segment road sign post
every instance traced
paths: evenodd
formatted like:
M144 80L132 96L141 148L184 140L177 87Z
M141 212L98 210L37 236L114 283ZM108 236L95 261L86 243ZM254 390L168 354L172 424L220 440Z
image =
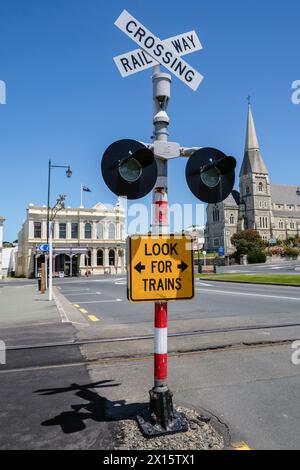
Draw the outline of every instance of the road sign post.
M185 417L174 409L171 392L167 385L167 354L168 300L191 299L194 295L193 276L193 248L190 242L190 252L181 246L189 243L183 235L180 242L169 236L168 211L168 160L182 156L189 158L186 170L186 178L188 185L195 196L204 202L215 203L223 201L230 193L234 184L235 159L214 148L182 147L177 143L168 141L169 116L166 111L170 97L171 77L168 73L161 73L160 64L195 92L203 79L202 75L182 59L183 55L202 49L201 43L194 31L173 37L162 41L124 9L114 24L141 48L113 58L123 78L153 66L153 140L151 145L127 139L115 142L108 147L103 156L101 168L103 178L107 185L115 194L132 199L138 199L153 191L151 237L137 237L137 243L133 238L129 238L128 298L133 302L154 301L154 387L149 391L150 399L149 409L137 418L142 433L148 438L170 433L186 431L188 427Z
M149 409L145 414L137 416L138 423L143 434L149 438L168 433L187 431L188 427L185 417L174 409L172 395L167 385L168 356L167 351L168 319L168 303L161 301L155 303L154 310L154 387L149 391L150 399ZM168 131L169 120L166 110L170 94L170 88L171 78L169 74L160 73L160 66L155 66L152 79L153 83L154 114L153 119L154 128L153 139L157 141L168 142ZM169 232L168 215L168 159L157 158L158 177L153 193L152 218L152 232L154 236L167 236ZM169 244L165 252L170 256L179 256L173 243L173 247ZM172 270L171 265L164 265L163 270L168 269ZM180 271L178 260L177 258L175 264ZM164 95L161 95L161 90L166 90ZM156 251L161 253L161 249ZM191 248L191 257L193 252Z

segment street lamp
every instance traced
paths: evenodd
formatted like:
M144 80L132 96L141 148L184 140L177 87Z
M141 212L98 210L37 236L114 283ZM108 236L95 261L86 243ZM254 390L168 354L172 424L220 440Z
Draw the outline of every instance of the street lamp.
M49 160L48 167L48 192L47 211L47 245L49 242L49 224L50 204L50 197L51 177L51 169L54 168L61 168L66 169L66 174L67 178L70 178L72 175L72 171L69 165L67 166L56 165L52 165L51 160Z

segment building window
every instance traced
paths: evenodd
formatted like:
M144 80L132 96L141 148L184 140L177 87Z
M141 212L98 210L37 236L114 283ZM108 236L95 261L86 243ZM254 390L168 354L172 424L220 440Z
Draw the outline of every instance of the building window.
M219 246L219 238L215 238L214 241L214 248L218 248Z
M295 225L292 221L290 224L290 228L293 229L295 228Z
M250 193L250 188L248 185L246 188L246 194L249 195Z
M115 226L114 224L110 224L109 227L109 240L114 240L115 238Z
M76 223L72 223L71 226L71 238L74 239L78 239L78 224Z
M34 238L41 238L41 229L42 225L41 222L34 222Z
M60 223L59 226L59 238L62 239L66 239L66 223Z
M258 186L259 190L259 192L263 192L263 184L261 181Z
M91 239L92 237L92 225L90 223L86 223L85 226L85 239Z
M99 249L97 252L97 266L103 266L103 250Z
M85 257L85 266L86 266L90 267L91 265L91 251L88 251Z
M102 223L98 223L97 226L97 239L102 240L104 239L104 228Z
M110 250L109 253L109 266L114 266L115 264L115 252L114 250Z
M220 219L220 215L218 206L217 208L216 206L213 210L213 222L218 222Z
M234 220L234 216L232 213L230 216L230 224L233 225L235 221Z

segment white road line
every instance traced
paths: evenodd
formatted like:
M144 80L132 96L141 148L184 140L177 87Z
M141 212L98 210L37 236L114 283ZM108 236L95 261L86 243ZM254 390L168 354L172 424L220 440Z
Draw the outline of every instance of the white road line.
M80 292L78 293L70 293L71 298L72 297L78 295L86 295L84 296L91 295L101 295L101 293L99 292L88 292L86 293ZM62 294L67 294L64 292L62 292Z
M60 315L63 324L65 322L71 323L71 322L68 317L55 294L53 294L53 298L56 304L56 306Z
M205 283L204 283L200 281L200 286L214 287L213 286L213 285Z
M286 300L299 301L300 303L300 297L295 297L279 296L263 294L252 293L240 292L225 291L208 289L201 289L197 288L196 290L199 292L204 292L220 294L235 295L241 296L242 295L247 296L260 297L277 299L282 300Z
M121 299L115 299L111 300L107 300L93 301L85 301L87 302L83 301L82 303L82 301L78 301L79 304L87 304L104 303L109 303L120 302L123 300Z

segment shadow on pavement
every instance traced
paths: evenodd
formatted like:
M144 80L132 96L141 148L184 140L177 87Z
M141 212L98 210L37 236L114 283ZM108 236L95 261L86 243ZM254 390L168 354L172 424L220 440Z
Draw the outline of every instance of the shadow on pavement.
M89 419L99 422L103 422L116 421L133 418L137 414L141 412L148 404L142 403L126 404L126 400L113 401L101 396L91 389L111 387L116 387L120 385L119 383L113 384L111 380L106 380L98 382L84 385L72 384L68 387L39 390L33 392L42 395L53 395L63 393L76 391L75 396L87 401L89 403L83 404L77 404L71 405L72 411L65 411L54 417L41 423L42 426L61 426L62 431L67 434L83 431L86 427L85 421Z

